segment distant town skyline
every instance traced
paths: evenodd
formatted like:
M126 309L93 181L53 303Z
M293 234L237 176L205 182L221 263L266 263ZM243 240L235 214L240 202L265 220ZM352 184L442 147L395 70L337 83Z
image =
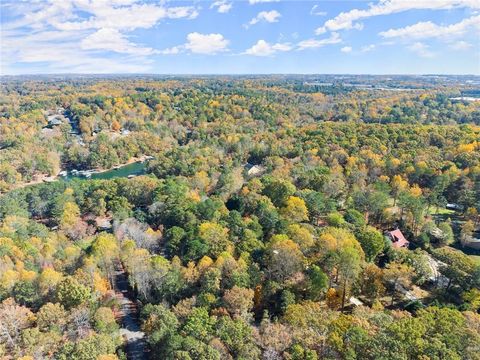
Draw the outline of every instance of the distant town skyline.
M335 73L362 74L480 74L480 2L476 0L441 0L324 1L226 0L202 1L78 0L24 1L5 0L0 6L1 32L1 74L96 73L208 74Z

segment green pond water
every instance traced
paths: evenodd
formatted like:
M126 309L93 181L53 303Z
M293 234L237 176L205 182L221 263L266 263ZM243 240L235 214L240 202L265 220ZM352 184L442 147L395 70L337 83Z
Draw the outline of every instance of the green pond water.
M146 162L133 162L135 163L128 164L115 169L112 169L104 172L92 174L89 179L110 179L120 177L127 177L130 175L140 175L145 173L146 167ZM62 178L66 180L79 179L88 179L83 175L74 175L70 173L66 176Z

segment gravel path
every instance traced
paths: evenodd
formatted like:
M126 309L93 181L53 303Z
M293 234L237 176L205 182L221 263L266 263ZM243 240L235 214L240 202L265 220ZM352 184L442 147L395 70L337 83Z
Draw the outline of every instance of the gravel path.
M145 352L146 346L144 340L144 334L141 330L138 309L134 301L128 281L124 270L120 263L117 263L115 267L115 289L117 298L120 308L121 320L122 326L120 329L120 334L127 340L127 359L132 360L140 360L147 359L147 356Z

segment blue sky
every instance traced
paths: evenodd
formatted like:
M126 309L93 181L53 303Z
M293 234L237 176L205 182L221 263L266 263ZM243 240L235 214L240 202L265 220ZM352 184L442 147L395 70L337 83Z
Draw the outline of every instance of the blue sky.
M454 74L480 74L480 0L432 0L326 1L224 0L202 1L94 0L47 0L33 1L3 0L0 6L1 30L1 74L90 73L224 74L283 73Z

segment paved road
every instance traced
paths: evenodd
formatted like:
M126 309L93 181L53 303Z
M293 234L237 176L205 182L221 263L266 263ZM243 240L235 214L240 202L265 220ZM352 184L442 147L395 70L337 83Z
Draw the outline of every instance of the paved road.
M120 308L122 326L120 329L120 334L127 340L127 359L132 360L146 360L147 356L145 352L146 348L144 340L144 333L141 331L138 310L133 298L126 275L120 263L117 263L115 267L115 289L117 298Z

